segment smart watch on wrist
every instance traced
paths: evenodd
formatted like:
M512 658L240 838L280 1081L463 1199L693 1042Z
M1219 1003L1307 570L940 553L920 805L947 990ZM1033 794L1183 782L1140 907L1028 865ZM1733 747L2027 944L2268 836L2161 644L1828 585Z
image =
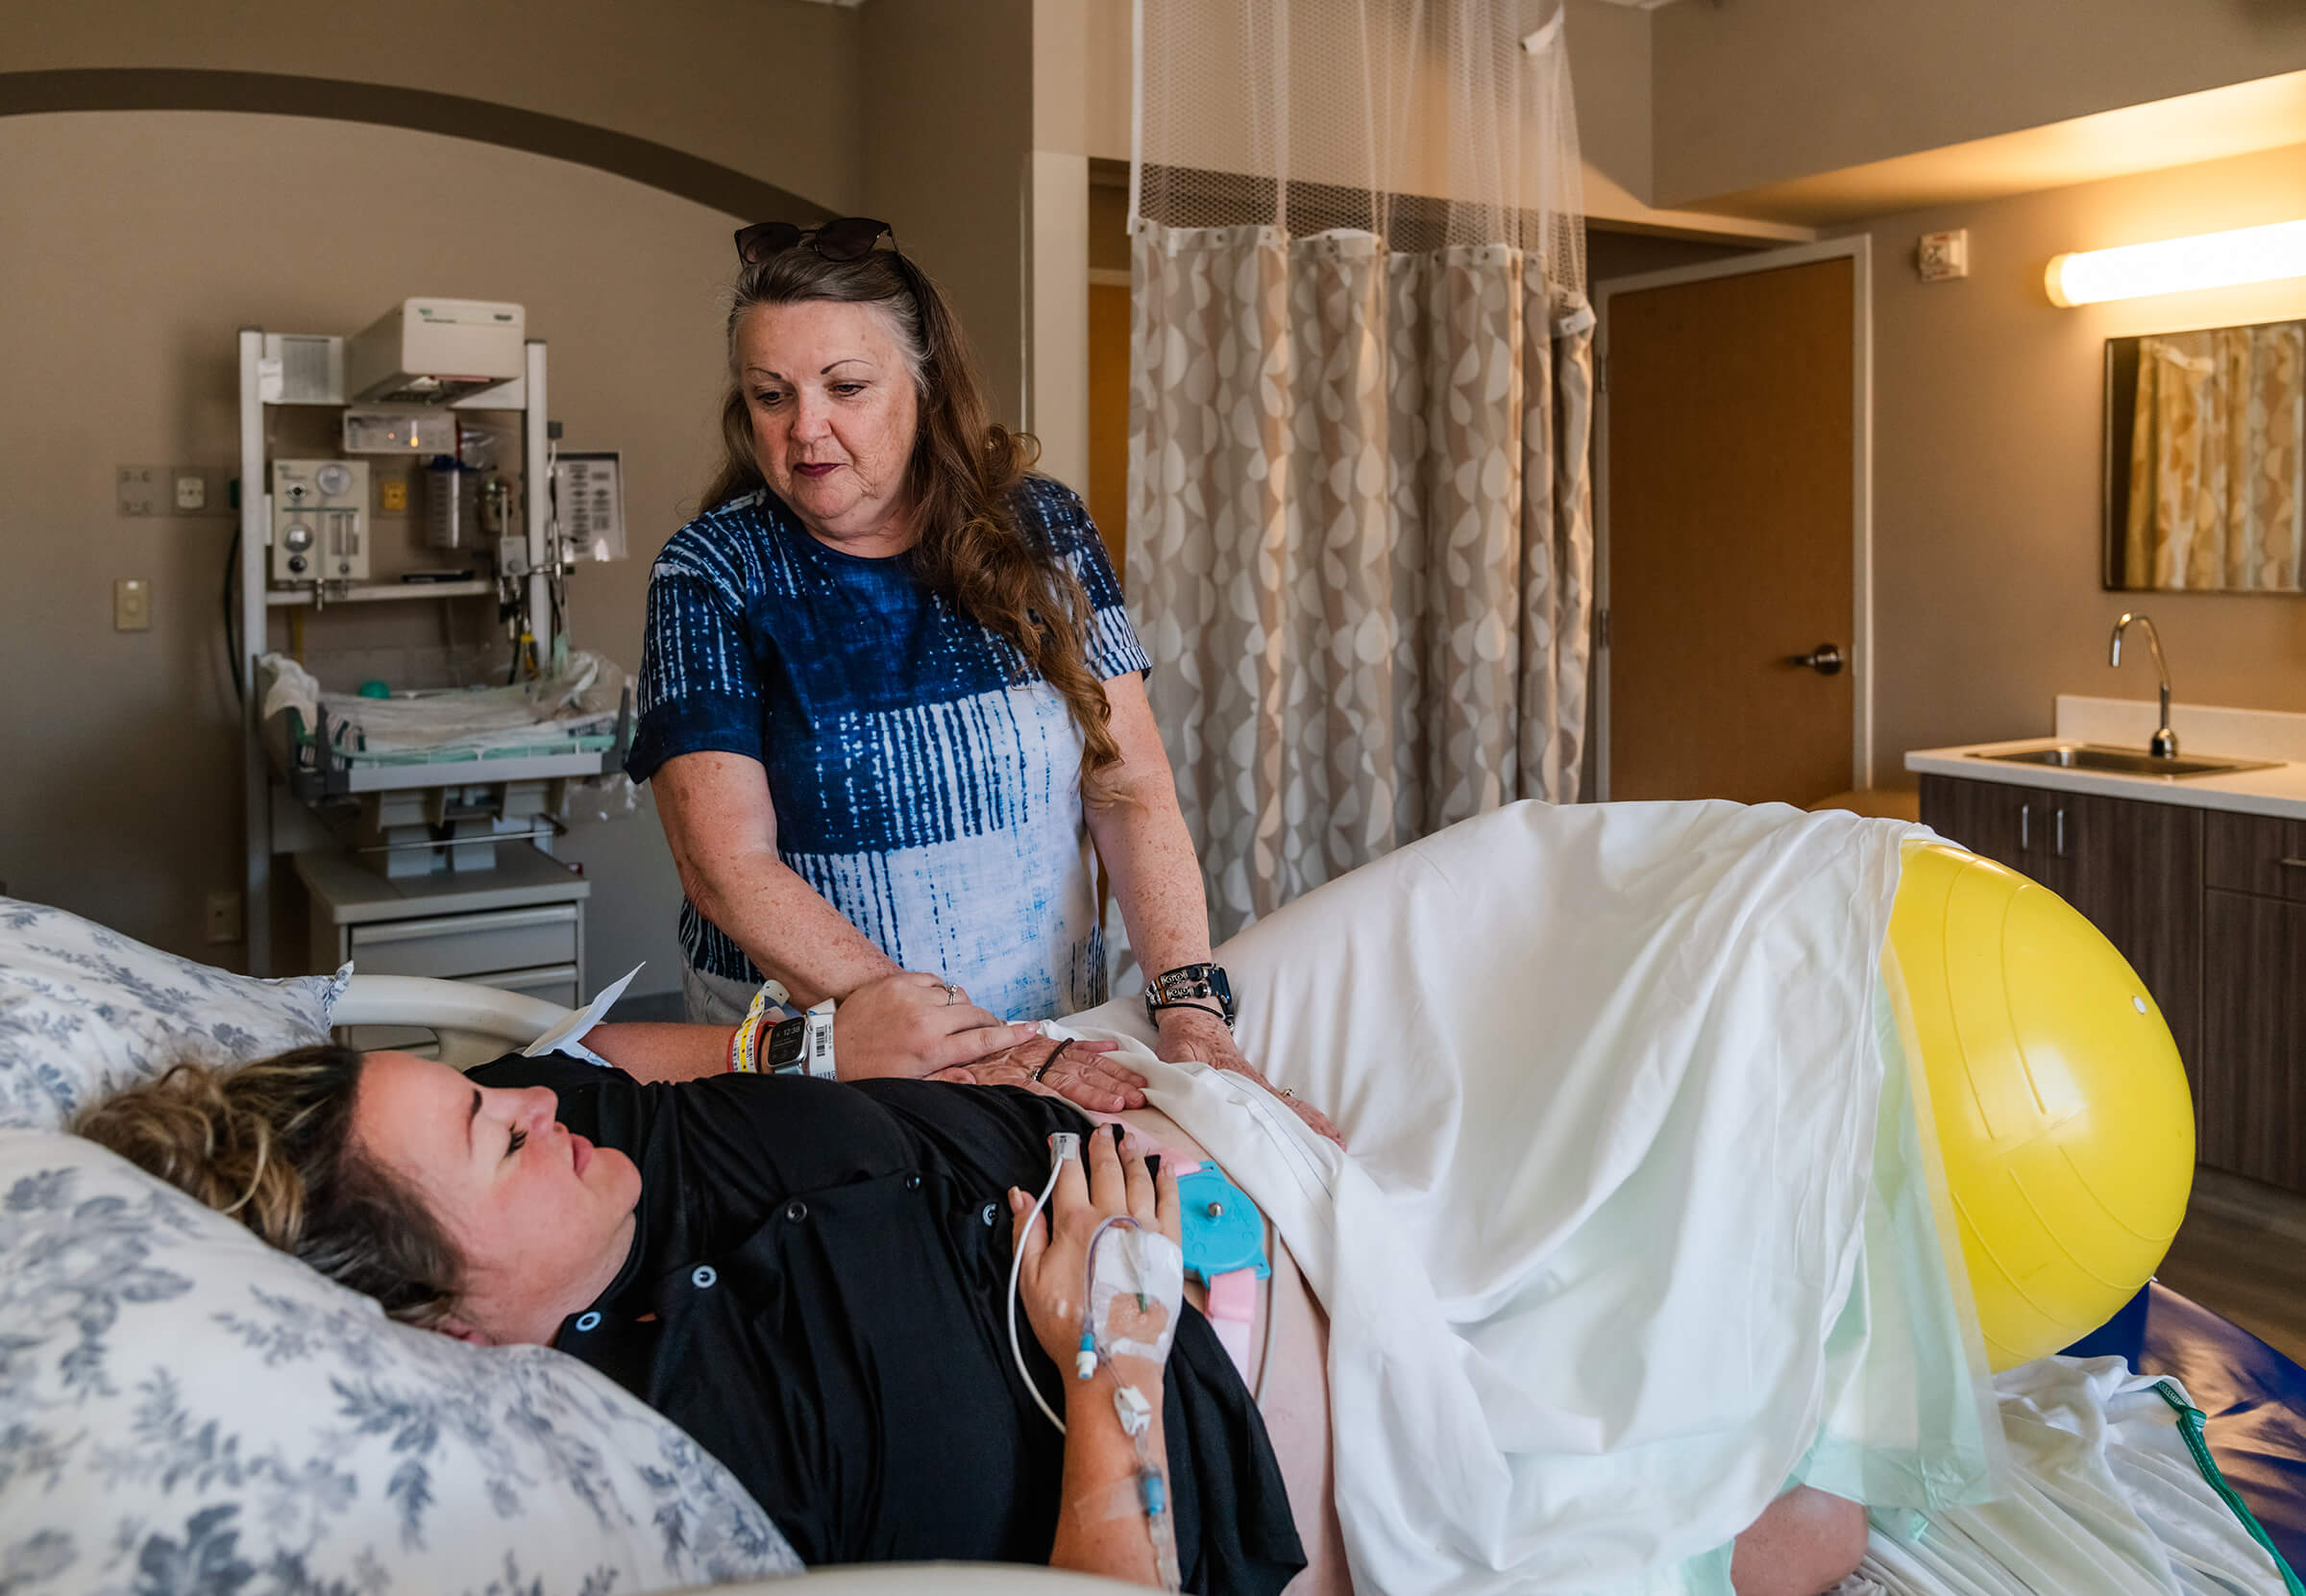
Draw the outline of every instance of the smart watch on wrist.
M762 1071L782 1074L805 1074L816 1079L837 1079L833 1044L834 1000L827 998L802 1014L780 1021L771 1028L763 1051Z
M1236 1021L1237 1007L1224 968L1212 963L1202 963L1177 968L1153 978L1144 994L1148 1019L1158 1026L1160 1013L1166 1009L1190 1007L1200 1009L1221 1019L1230 1030Z

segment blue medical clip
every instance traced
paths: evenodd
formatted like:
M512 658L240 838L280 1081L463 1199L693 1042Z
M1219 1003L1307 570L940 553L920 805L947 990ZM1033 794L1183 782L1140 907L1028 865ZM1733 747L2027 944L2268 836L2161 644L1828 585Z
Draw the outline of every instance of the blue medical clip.
M1182 1248L1186 1272L1199 1276L1205 1284L1225 1273L1253 1266L1258 1279L1269 1278L1270 1268L1263 1246L1264 1220L1255 1204L1214 1165L1203 1164L1196 1171L1179 1178Z

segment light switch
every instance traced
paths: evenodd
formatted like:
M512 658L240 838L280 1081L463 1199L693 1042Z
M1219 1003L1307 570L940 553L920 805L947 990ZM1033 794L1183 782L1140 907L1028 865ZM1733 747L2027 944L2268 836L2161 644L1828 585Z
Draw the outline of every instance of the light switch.
M115 581L113 624L116 631L141 631L150 629L150 593L148 581L142 578L120 578Z

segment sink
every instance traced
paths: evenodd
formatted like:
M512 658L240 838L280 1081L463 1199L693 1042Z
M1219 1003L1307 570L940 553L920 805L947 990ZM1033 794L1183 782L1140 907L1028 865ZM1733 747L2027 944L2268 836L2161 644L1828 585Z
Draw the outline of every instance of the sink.
M2129 774L2180 778L2227 773L2273 768L2279 762L2212 758L2162 758L2144 750L2085 744L2065 745L1997 753L1973 753L1971 757L1999 762L2028 764Z

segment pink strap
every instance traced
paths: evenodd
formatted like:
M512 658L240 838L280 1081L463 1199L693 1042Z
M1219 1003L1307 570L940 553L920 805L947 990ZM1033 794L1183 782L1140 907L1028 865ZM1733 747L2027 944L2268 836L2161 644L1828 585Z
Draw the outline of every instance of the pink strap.
M1250 1364L1258 1298L1258 1277L1255 1269L1247 1267L1219 1274L1209 1282L1205 1314L1245 1382L1250 1378Z

